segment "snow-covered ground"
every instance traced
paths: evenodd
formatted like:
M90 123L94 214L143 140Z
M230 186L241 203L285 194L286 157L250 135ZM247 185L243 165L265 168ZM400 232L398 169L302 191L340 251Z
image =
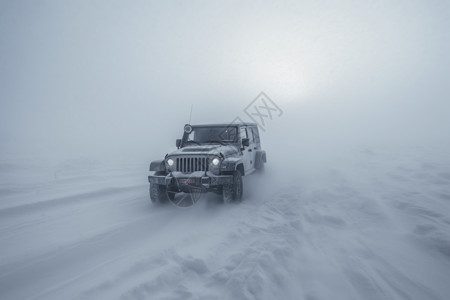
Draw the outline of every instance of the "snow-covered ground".
M149 203L146 165L110 165L87 159L68 160L56 165L33 159L2 159L0 165L0 299L321 299L448 299L450 292L450 163L448 152L422 148L388 149L359 148L339 157L310 160L306 159L284 165L280 158L272 157L263 177L246 178L246 197L242 203L228 206L219 203L220 198L213 196L205 198L189 209L180 209L170 205L157 207ZM285 171L295 169L297 173Z

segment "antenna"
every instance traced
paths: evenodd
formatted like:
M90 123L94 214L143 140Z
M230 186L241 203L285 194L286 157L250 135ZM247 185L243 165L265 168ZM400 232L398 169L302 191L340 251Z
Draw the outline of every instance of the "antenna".
M189 120L188 124L192 123L191 122L192 113L193 109L193 104L191 104L191 107Z

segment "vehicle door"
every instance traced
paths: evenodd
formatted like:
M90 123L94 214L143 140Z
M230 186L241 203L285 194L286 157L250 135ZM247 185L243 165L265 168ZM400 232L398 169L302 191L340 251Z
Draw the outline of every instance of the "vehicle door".
M247 127L241 127L240 131L241 139L241 146L243 157L244 168L245 174L246 175L253 173L255 169L254 170L255 152L254 147L255 147L251 130ZM249 146L245 146L245 148L242 144L242 139L243 139L248 137L249 141Z
M260 138L259 135L258 128L255 126L251 126L250 129L251 127L253 137L254 147L253 149L257 150L261 150Z

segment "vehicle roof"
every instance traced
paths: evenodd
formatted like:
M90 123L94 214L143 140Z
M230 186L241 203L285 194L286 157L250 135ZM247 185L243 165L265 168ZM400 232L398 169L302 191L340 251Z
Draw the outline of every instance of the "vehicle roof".
M221 126L257 126L257 124L256 123L244 122L233 123L227 122L229 123L216 123L204 124L200 124L190 125L193 127L204 127Z

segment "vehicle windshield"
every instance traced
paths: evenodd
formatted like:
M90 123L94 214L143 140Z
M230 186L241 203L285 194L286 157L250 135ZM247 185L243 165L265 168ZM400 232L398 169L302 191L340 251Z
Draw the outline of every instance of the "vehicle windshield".
M237 127L227 126L216 126L212 127L193 127L192 133L186 134L185 139L185 143L201 144L204 143L218 143L222 144L233 143L237 142Z

